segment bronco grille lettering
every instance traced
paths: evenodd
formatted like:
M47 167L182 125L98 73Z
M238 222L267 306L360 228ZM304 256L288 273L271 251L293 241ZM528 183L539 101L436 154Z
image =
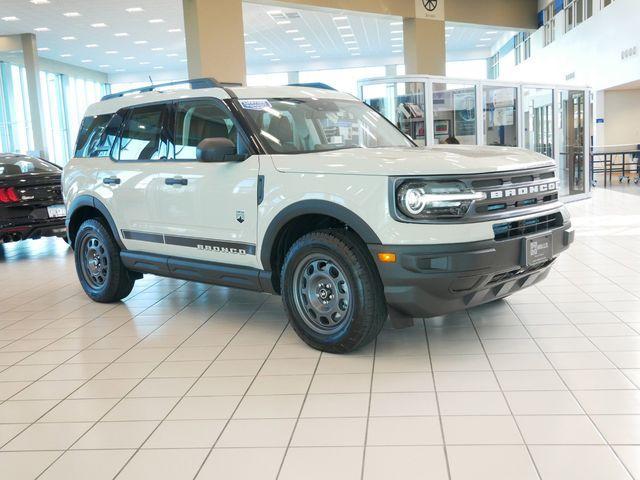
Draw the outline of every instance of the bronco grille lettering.
M488 195L489 199L499 199L532 194L550 192L557 190L558 186L558 181L551 182L542 184L523 187L501 190L490 191Z

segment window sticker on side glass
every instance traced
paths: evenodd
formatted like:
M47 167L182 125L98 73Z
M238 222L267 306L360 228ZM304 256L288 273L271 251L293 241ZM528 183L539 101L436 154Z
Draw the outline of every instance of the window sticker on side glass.
M243 108L249 110L264 110L272 107L271 103L265 99L245 99L240 101L240 103Z

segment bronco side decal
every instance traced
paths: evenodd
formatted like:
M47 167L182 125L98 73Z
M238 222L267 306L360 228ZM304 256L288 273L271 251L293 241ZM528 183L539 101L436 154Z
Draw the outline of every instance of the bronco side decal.
M256 245L243 243L214 240L181 236L157 234L155 233L122 230L122 234L123 238L131 240L141 241L194 248L202 251L233 255L256 255Z

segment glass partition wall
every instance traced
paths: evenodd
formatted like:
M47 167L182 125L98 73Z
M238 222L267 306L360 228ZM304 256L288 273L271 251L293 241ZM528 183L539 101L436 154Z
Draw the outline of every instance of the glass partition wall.
M361 99L380 112L420 145L456 144L522 147L556 159L561 183L561 193L564 198L579 198L589 193L589 185L585 180L588 169L588 139L590 134L588 89L549 85L531 85L494 81L461 81L449 78L412 75L369 79L358 82Z

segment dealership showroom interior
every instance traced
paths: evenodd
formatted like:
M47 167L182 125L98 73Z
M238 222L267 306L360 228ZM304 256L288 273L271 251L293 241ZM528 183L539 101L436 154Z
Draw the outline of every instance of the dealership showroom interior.
M640 0L0 0L0 479L299 480L640 480Z

